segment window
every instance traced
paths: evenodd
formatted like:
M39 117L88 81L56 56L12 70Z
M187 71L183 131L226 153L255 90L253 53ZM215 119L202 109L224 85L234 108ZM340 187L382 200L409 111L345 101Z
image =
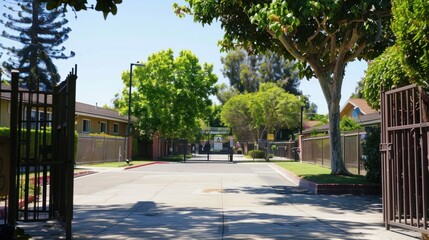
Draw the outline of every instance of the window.
M113 133L115 134L119 134L119 124L118 123L114 123L113 126Z
M43 110L31 109L30 114L30 118L28 118L27 113L27 107L25 107L24 111L24 115L23 119L29 124L31 129L41 129L45 127L51 127L52 125L52 113L50 112L44 112Z
M107 123L105 122L100 122L100 133L107 133Z
M90 126L91 128L91 124L90 120L84 119L83 118L82 125L82 132L87 133L89 133L91 129Z

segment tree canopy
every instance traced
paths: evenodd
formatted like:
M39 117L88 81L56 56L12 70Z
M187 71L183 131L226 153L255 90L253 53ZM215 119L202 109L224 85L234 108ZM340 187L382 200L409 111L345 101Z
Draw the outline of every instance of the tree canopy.
M297 72L293 68L295 63L281 57L277 54L270 51L264 54L257 54L255 55L249 54L245 51L240 49L241 50L230 51L226 56L221 58L221 62L223 63L223 67L222 71L224 76L228 78L231 86L241 93L248 92L257 92L260 84L266 82L273 82L287 91L296 95L300 95L301 91L298 89L300 82Z
M174 138L179 137L192 139L200 127L200 120L205 118L208 111L210 111L211 101L208 97L214 93L214 85L218 78L212 73L213 67L208 64L200 64L198 58L189 51L183 49L175 59L173 51L171 49L155 53L149 57L144 67L137 66L133 72L132 85L132 95L131 104L132 114L137 120L136 128L140 130L142 134L151 139L154 132L158 131L163 138ZM128 109L128 90L130 78L130 73L126 71L122 76L125 87L122 92L122 97L118 93L114 102L116 108L120 109L123 114L127 113Z
M393 88L407 85L411 83L416 83L424 87L429 87L427 80L429 76L429 28L428 23L429 17L429 2L422 0L413 0L409 1L399 0L395 0L391 2L393 15L392 28L396 37L396 41L394 46L386 49L386 51L372 62L371 62L364 78L364 86L363 90L364 96L370 106L376 109L380 109L380 90L388 91Z
M425 87L429 87L428 81L429 77L429 24L429 1L425 0L392 0L392 10L394 18L392 22L392 28L396 37L396 43L399 47L400 59L408 76L412 79L413 82Z
M252 53L272 51L292 61L299 60L298 64L300 76L309 78L315 76L318 80L328 106L329 118L331 170L333 174L347 174L341 152L341 144L339 124L339 104L341 97L341 91L346 64L357 59L372 59L381 54L386 47L393 44L393 38L389 26L391 11L391 4L389 0L320 1L311 0L293 1L268 0L250 1L239 1L221 0L216 2L208 0L186 0L189 6L179 6L175 4L175 12L180 16L189 13L193 14L194 20L203 24L209 24L215 21L219 21L224 31L224 35L220 43L223 50L228 51L240 47Z
M380 109L380 92L382 89L389 90L395 87L400 87L405 85L410 84L410 80L406 73L402 64L401 63L401 55L398 50L399 46L395 45L394 46L387 48L385 52L370 63L365 75L363 79L363 94L369 106L370 106L374 109Z
M61 7L65 9L69 6L75 11L87 10L88 8L92 8L93 6L88 4L87 0L39 0L42 2L47 2L46 7L48 10L57 9ZM123 0L97 0L96 4L94 8L97 11L101 11L103 14L106 19L109 13L116 15L118 8L117 10L117 5L123 2L121 1Z
M299 126L300 108L302 104L298 97L287 92L273 83L261 83L258 92L241 94L234 96L225 103L222 109L221 116L222 121L232 128L235 134L241 139L247 139L245 135L250 131L252 139L256 142L268 133L272 133L281 128L294 128Z
M35 89L39 84L43 85L48 89L52 89L60 81L60 77L54 64L52 59L65 59L75 56L74 51L64 55L65 48L60 46L68 39L68 33L72 30L65 26L68 22L63 13L57 10L49 11L45 11L45 4L35 0L24 0L9 4L8 10L12 13L4 13L3 18L0 23L5 25L12 32L3 31L0 36L17 42L17 46L6 46L0 43L0 48L4 49L10 57L2 64L8 74L13 69L18 69L20 72L21 84L26 84L26 88Z

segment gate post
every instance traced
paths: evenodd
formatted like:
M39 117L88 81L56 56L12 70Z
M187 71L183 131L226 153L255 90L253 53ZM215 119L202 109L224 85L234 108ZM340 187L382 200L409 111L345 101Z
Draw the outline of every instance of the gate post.
M17 154L18 140L17 136L18 126L18 118L17 120L18 112L18 91L19 71L12 70L11 95L11 110L10 133L11 138L10 143L10 169L9 180L10 188L9 186L8 217L8 224L16 225L17 217L18 199L16 185Z

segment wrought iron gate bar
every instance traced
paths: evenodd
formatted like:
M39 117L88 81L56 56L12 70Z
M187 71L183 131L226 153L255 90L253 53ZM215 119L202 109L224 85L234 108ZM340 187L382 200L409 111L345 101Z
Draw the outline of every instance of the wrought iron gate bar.
M392 226L398 226L422 232L429 233L428 226L428 203L429 201L428 190L429 185L428 180L429 171L428 166L429 123L428 118L428 103L424 101L425 92L416 85L411 85L383 93L381 97L382 119L382 131L380 149L382 156L383 208L383 216L387 230Z
M417 130L421 128L429 127L429 122L424 122L426 123L421 123L406 125L402 125L387 127L386 128L387 131L406 130L407 129L417 129Z
M65 81L55 88L53 92L48 92L37 90L25 90L18 87L20 74L16 71L12 71L11 90L0 89L1 95L10 94L11 108L10 133L10 177L7 224L15 225L19 221L44 221L57 218L65 225L66 239L72 239L71 227L73 204L74 135L75 103L75 91L76 71L72 70Z

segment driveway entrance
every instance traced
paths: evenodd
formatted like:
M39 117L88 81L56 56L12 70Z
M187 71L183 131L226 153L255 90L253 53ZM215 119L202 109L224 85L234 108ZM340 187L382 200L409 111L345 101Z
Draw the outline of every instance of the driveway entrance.
M262 162L256 163L205 163L183 163L155 164L128 170L103 170L98 173L75 179L73 234L76 239L262 239L418 239L415 233L400 229L396 231L386 231L383 226L380 196L358 196L342 195L334 196L309 194L306 190L295 186L283 176L284 172L274 164Z

